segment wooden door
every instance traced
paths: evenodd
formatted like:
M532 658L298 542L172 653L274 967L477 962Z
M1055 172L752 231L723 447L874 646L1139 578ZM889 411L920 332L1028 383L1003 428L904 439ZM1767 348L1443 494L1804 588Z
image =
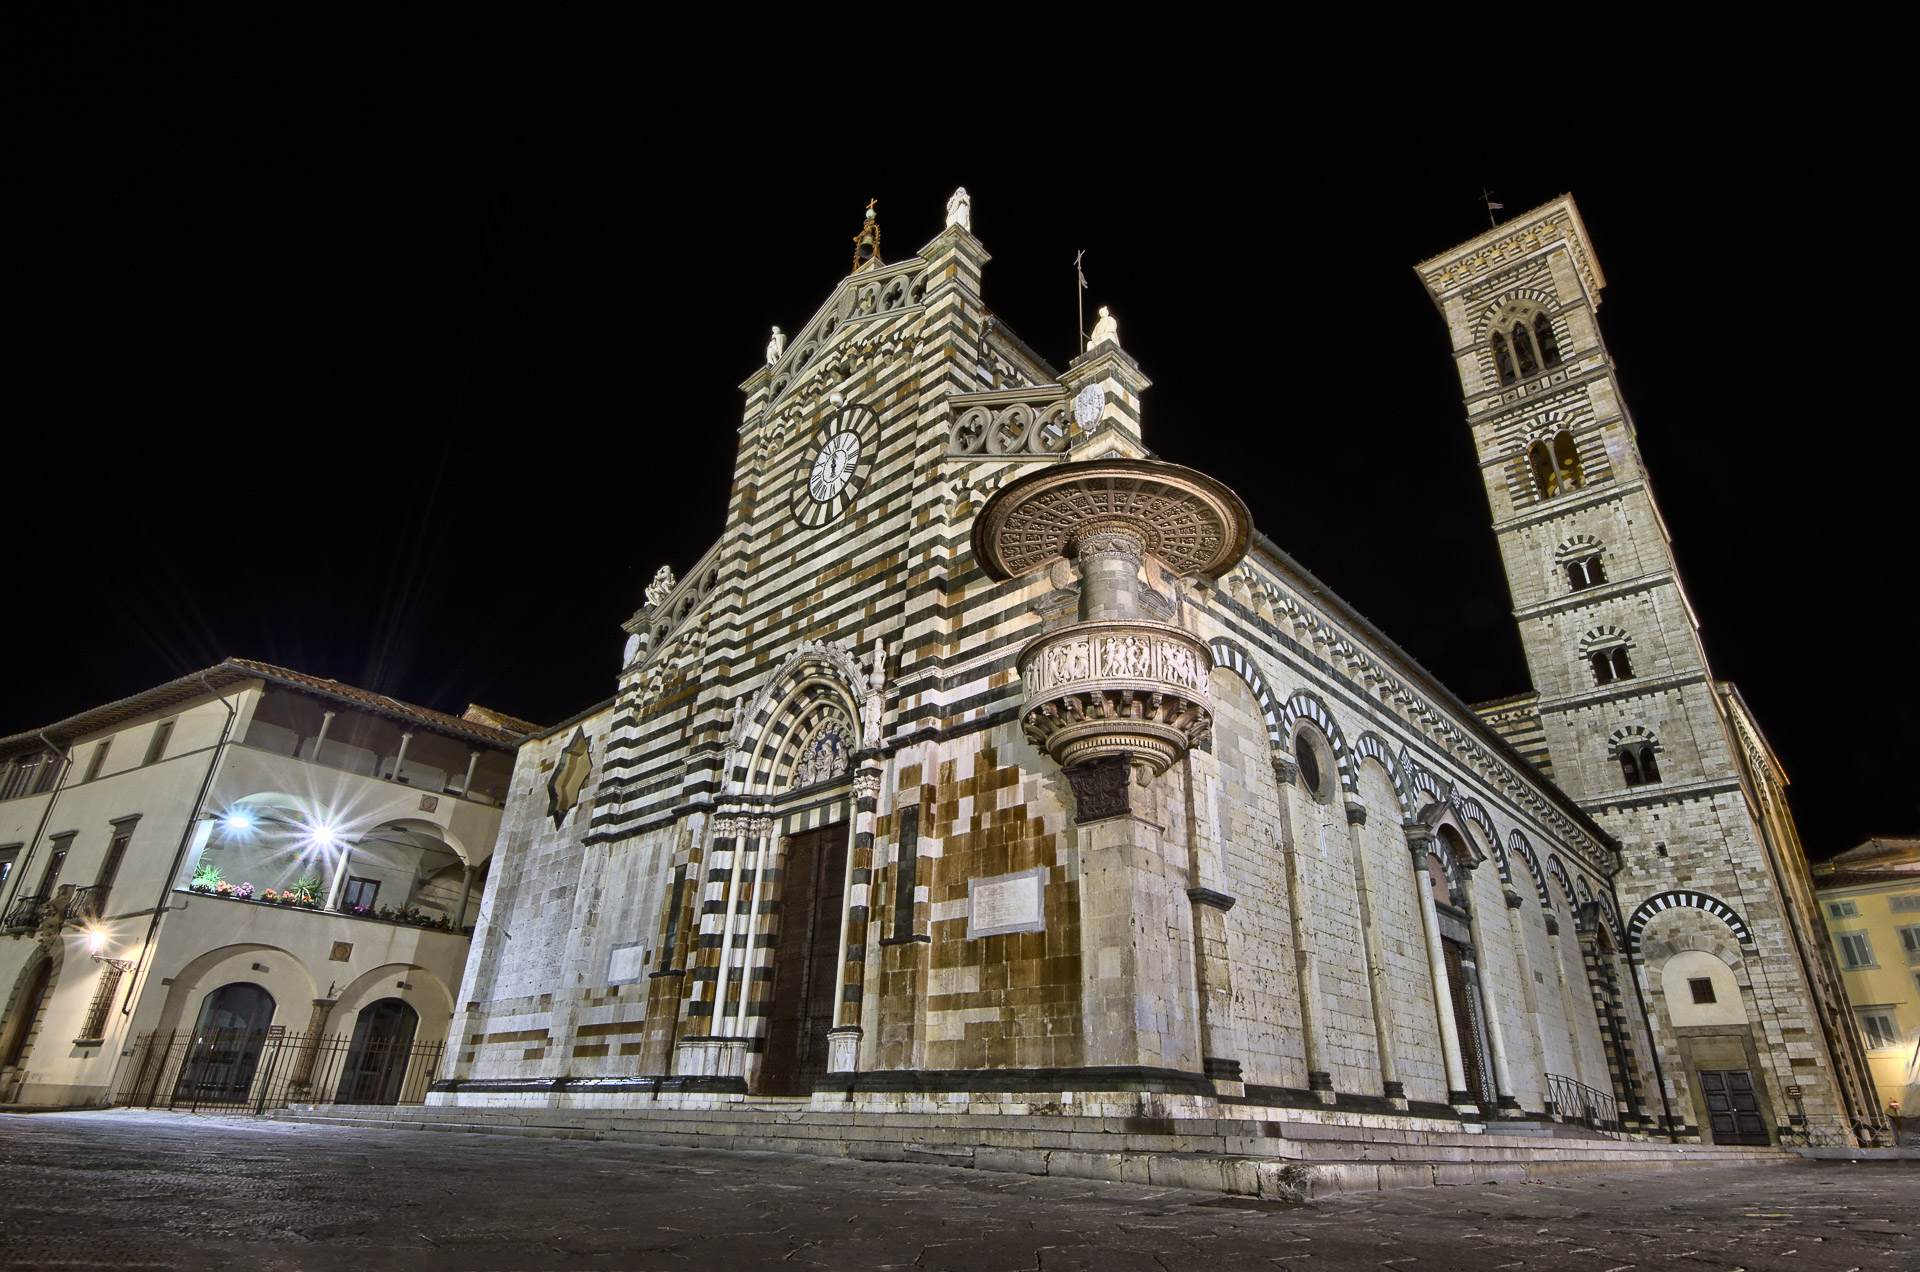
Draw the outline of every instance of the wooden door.
M1705 1100L1712 1143L1719 1145L1768 1145L1771 1141L1760 1111L1750 1071L1703 1071L1698 1072Z
M774 953L766 1039L758 1086L764 1095L810 1095L815 1080L827 1072L828 1040L840 994L839 946L841 935L849 827L843 823L790 837L783 873L778 933Z
M1442 940L1453 1011L1468 1091L1474 1100L1491 1117L1497 1108L1495 1088L1476 990L1468 983L1461 946L1453 940Z

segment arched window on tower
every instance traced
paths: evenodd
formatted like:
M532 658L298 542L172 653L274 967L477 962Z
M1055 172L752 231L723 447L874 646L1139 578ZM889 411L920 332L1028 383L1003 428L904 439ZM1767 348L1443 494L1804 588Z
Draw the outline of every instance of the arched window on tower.
M1520 376L1534 375L1540 368L1538 358L1528 328L1524 322L1517 322L1512 329L1512 345Z
M1651 742L1635 742L1621 745L1617 754L1627 786L1636 786L1657 782L1661 780L1655 756L1655 748Z
M1593 652L1589 657L1596 684L1603 685L1633 677L1634 673L1625 646Z
M1537 499L1549 498L1558 493L1558 476L1550 448L1544 441L1536 441L1528 448L1528 461Z
M1533 332L1543 367L1557 366L1561 359L1551 321L1543 311L1533 319Z
M1559 365L1562 358L1551 320L1545 312L1533 312L1529 319L1530 305L1523 304L1499 321L1488 339L1501 385L1512 384L1519 379Z
M1595 555L1566 562L1565 567L1571 590L1578 591L1605 584L1606 579L1600 555Z
M1554 437L1553 450L1559 477L1560 490L1565 491L1580 488L1584 483L1583 472L1574 440L1569 432L1563 430Z
M1497 331L1492 334L1490 342L1501 385L1512 384L1517 377L1510 348L1504 335Z

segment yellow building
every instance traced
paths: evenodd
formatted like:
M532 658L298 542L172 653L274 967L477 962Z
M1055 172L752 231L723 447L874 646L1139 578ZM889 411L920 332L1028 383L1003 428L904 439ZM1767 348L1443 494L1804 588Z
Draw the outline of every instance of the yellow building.
M1842 973L1845 988L1862 1031L1881 1107L1909 1119L1920 1115L1920 838L1873 838L1814 868L1816 890Z

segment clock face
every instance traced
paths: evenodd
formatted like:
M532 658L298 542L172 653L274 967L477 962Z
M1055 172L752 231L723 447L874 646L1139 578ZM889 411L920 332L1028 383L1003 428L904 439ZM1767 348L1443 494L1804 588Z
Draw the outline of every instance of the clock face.
M877 444L878 428L874 413L862 406L848 405L822 422L815 433L813 445L799 458L800 470L792 488L792 512L802 524L812 527L827 524L849 508L863 489Z
M815 501L825 503L841 491L853 474L861 451L858 435L850 431L841 431L832 435L823 446L812 467L808 484L809 494Z

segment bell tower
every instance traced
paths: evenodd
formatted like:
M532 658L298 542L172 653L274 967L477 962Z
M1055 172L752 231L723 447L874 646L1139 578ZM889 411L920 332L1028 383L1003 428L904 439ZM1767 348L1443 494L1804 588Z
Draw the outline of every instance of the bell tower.
M1572 196L1564 194L1415 267L1446 324L1534 689L1532 696L1490 705L1488 722L1550 773L1622 846L1624 869L1615 881L1618 915L1585 914L1582 924L1612 927L1646 996L1675 1121L1718 1142L1741 1142L1761 1122L1774 1140L1816 1121L1845 1125L1874 1111L1857 1029L1846 1011L1784 794L1786 779L1732 684L1714 680L1596 315L1605 279ZM1738 1005L1679 1001L1658 972L1680 951L1745 973ZM1725 1123L1716 1107L1732 1072L1751 1074L1758 1113Z

